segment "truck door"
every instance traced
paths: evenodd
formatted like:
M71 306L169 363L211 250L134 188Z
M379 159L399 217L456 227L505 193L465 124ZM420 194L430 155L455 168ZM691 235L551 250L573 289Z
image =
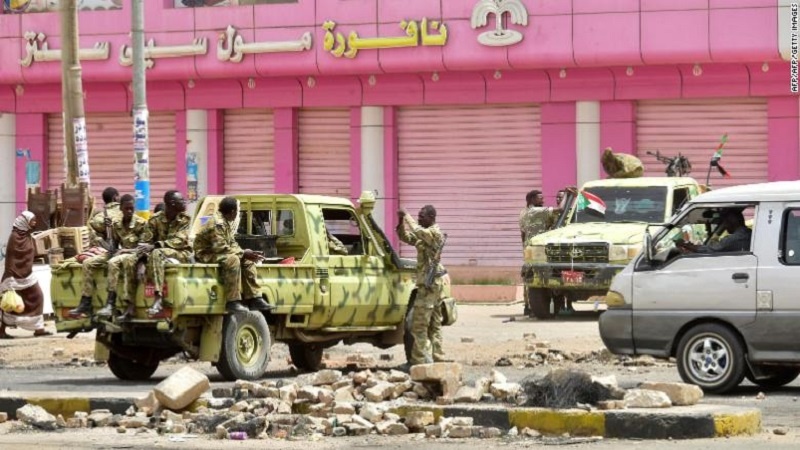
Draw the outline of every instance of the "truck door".
M368 254L368 237L362 233L361 225L352 209L323 208L323 215L327 232L328 245L325 249L328 253L328 266L330 281L330 296L333 315L329 323L331 327L365 327L378 325L381 316L381 297L379 293L384 289L384 261L377 256Z
M686 227L705 223L713 228L719 226L720 207L693 208L674 228L663 235L655 245L659 251L656 259L661 261L650 265L640 264L634 274L632 295L634 300L633 329L634 343L638 351L646 349L667 353L671 344L677 333L684 324L700 316L716 317L728 321L739 328L755 321L755 313L758 259L752 250L752 237L745 249L735 251L719 250L722 240L715 242L708 239L695 243L701 247L682 254L674 241L684 235L683 231Z

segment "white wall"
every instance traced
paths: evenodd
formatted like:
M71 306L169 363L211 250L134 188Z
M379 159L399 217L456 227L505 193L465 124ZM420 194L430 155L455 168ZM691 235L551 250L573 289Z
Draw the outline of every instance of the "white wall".
M0 177L3 181L0 185L0 246L2 246L2 251L0 251L0 261L4 260L5 256L5 248L8 237L11 231L11 226L16 214L16 207L15 203L16 199L16 176L15 172L16 164L15 114L0 112Z
M187 110L187 155L194 152L197 156L198 170L198 199L204 197L208 192L208 133L207 110ZM191 202L187 207L187 213L191 214L196 206L196 202ZM182 191L186 187L181 187Z
M576 133L577 183L579 187L585 182L598 179L600 176L601 160L600 145L600 103L596 101L578 101L576 104Z
M374 219L381 228L385 228L385 201L381 199L385 196L384 179L384 120L383 107L366 106L361 108L361 178L362 190L376 191L377 202L373 214Z

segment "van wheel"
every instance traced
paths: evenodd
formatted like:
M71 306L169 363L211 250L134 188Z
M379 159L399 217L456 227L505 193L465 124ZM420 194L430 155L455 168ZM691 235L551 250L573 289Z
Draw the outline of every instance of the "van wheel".
M160 363L157 361L153 364L147 364L129 359L112 352L109 354L108 363L109 369L118 379L128 381L141 381L149 379L157 369Z
M768 389L776 389L792 382L800 375L800 368L794 367L768 366L760 366L759 371L767 377L756 379L748 370L745 376L751 382L761 387Z
M293 364L299 369L305 371L316 371L320 369L322 365L323 350L324 350L322 345L317 343L293 343L288 345L291 359Z
M738 336L727 327L712 323L705 323L691 329L681 338L678 348L677 366L680 376L684 382L697 385L708 393L724 393L739 385L745 376L745 367L743 346Z
M552 302L551 293L548 289L538 288L529 288L528 293L528 297L530 305L529 309L535 318L542 319L548 319L554 317L554 315L550 310L550 306ZM559 311L555 311L556 315Z
M228 315L224 318L222 342L220 357L216 366L218 371L226 380L233 381L240 379L253 380L260 378L264 373L269 362L271 342L270 332L264 315L257 311L249 311Z

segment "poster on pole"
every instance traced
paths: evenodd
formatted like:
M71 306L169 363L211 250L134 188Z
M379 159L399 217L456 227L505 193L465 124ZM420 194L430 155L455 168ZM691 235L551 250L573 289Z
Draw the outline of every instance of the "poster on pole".
M89 165L88 144L85 117L73 118L73 125L78 177L78 181L81 182L90 183L90 174Z
M149 111L146 108L134 109L133 136L133 145L135 157L134 168L134 177L136 208L137 212L149 212L150 202L149 161L148 122Z

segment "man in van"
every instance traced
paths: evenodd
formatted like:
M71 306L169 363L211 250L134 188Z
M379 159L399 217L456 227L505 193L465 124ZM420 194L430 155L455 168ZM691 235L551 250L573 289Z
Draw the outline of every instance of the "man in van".
M698 253L741 252L750 250L751 237L752 231L746 226L744 217L740 209L724 209L720 214L720 227L728 234L716 243L705 245L698 245L687 242L681 242L677 244L679 248L687 252Z

